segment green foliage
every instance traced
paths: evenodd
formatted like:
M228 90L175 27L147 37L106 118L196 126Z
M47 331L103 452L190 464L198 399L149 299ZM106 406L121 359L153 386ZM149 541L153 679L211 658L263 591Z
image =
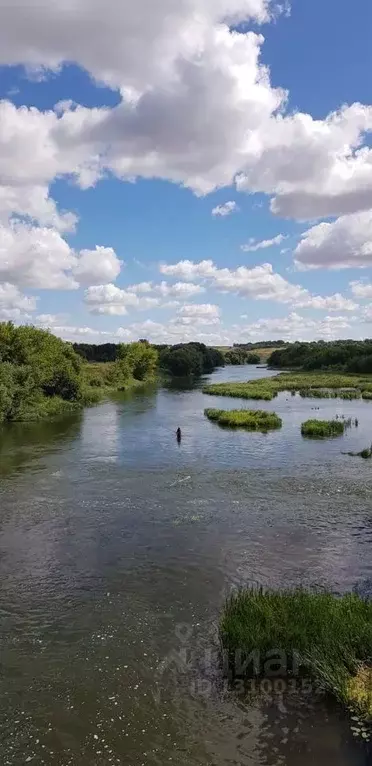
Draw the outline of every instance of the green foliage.
M138 342L130 344L121 344L119 350L119 355L116 364L116 373L119 384L124 385L131 379L142 382L153 379L157 369L158 361L158 353L150 344L143 342Z
M1 323L0 328L0 421L15 420L27 420L42 417L63 409L71 409L67 403L80 406L82 394L81 377L81 362L71 346L48 332L29 326L16 327L11 323ZM49 402L54 399L54 406Z
M99 345L81 343L81 344L74 343L73 347L76 353L85 361L92 363L103 363L114 362L118 359L120 344L111 344L111 343Z
M276 413L258 410L233 410L227 411L215 409L206 409L204 414L211 420L216 422L220 425L234 428L241 427L251 430L256 430L265 432L270 429L276 429L282 427L282 420L276 414Z
M372 629L372 603L355 594L347 594L341 597L325 592L311 592L300 589L292 591L276 591L249 588L234 593L225 603L219 626L221 644L229 672L235 677L265 676L269 674L275 662L276 670L280 663L282 677L298 673L314 680L320 690L332 694L352 710L358 710L363 718L369 717L370 708L365 705L365 697L356 693L354 680L360 675L360 668L371 664Z
M214 348L205 346L204 344L194 342L187 344L181 344L163 349L160 353L160 367L174 377L187 377L191 376L198 377L203 374L211 373L216 367L224 365L224 356L221 351Z
M323 420L311 419L301 424L301 435L321 438L332 437L344 434L346 426L346 422L342 420L321 421Z
M258 364L259 364L261 360L259 354L250 352L242 348L236 347L230 350L225 353L225 363L231 365Z
M372 373L372 339L367 339L363 341L341 340L328 342L322 341L306 343L297 342L289 345L282 349L275 350L269 358L268 362L271 367L284 368L301 368L306 371L331 369L362 374Z

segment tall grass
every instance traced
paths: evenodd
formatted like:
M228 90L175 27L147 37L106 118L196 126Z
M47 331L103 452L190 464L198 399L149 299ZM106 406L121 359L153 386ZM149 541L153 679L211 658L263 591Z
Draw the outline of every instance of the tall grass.
M327 421L311 419L301 424L301 435L306 436L321 438L338 436L343 434L347 426L346 422L343 420L333 420Z
M288 676L305 675L311 678L321 690L331 693L366 718L370 715L362 693L359 700L356 685L362 669L372 665L372 604L354 593L339 597L327 592L312 592L300 589L294 590L277 591L249 588L234 593L226 602L221 617L219 629L221 645L225 660L225 667L231 677L267 676L273 673L273 659L278 658L275 664L275 675Z
M282 427L282 421L275 413L258 410L235 410L227 411L215 409L206 409L205 414L209 419L218 423L219 425L233 428L240 427L252 430L265 431Z

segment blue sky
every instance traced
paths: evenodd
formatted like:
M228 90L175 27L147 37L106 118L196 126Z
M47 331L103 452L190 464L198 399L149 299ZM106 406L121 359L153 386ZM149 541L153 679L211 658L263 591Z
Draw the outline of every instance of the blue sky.
M371 4L366 0L356 0L351 8L334 0L293 0L291 7L266 0L163 0L138 0L134 8L127 0L72 0L67 6L60 0L29 3L26 14L20 0L1 2L0 47L0 318L47 327L68 340L92 342L129 341L145 336L157 343L198 339L211 344L278 338L298 339L371 336L372 311L372 167Z

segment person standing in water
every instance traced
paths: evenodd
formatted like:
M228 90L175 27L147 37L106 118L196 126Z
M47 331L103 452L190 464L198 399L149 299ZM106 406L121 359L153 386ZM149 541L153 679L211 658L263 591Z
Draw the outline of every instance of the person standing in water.
M178 427L176 432L177 440L179 443L181 442L182 434L180 427Z

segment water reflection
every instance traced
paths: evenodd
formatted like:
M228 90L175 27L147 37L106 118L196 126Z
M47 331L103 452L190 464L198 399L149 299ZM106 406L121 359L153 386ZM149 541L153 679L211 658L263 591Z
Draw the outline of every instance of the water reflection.
M223 687L218 662L211 662L207 674L202 659L217 649L215 628L223 598L233 585L259 583L276 587L315 583L342 591L358 585L365 590L372 578L370 513L372 490L369 466L363 461L348 461L332 445L301 442L298 426L311 403L296 398L288 403L281 397L267 408L281 408L285 422L282 433L271 436L220 432L202 417L206 399L198 386L118 397L66 422L11 427L2 431L1 462L17 472L1 484L0 547L0 618L2 627L0 741L0 762L14 766L30 761L47 766L134 764L192 766L312 766L317 762L331 766L362 766L366 754L352 741L348 725L339 709L306 697L265 700L240 697ZM163 669L164 659L187 649L187 666ZM218 370L217 377L242 376L242 370ZM176 445L175 430L179 424L184 434L180 448ZM365 430L372 421L372 405L366 405ZM364 407L363 403L344 402L341 407ZM324 407L340 407L334 400Z
M5 476L14 471L20 471L31 463L40 460L42 456L47 454L56 449L62 448L66 441L75 441L79 436L83 420L83 413L76 413L72 415L47 421L31 423L13 423L0 425L0 477Z

